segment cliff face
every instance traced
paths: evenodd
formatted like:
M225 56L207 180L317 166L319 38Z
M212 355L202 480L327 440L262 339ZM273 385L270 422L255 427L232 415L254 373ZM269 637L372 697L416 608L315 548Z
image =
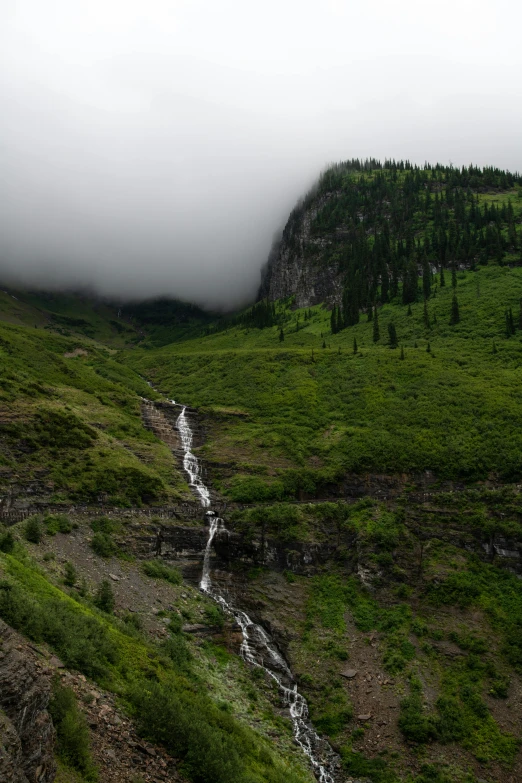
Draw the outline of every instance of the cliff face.
M325 261L324 248L331 243L324 238L313 238L311 229L313 220L331 197L324 197L310 200L302 206L293 211L285 227L281 241L272 251L263 275L260 298L267 297L271 301L294 295L297 308L308 307L324 302L332 305L341 303L343 283L338 263Z
M52 721L47 709L50 690L49 680L33 661L30 653L19 636L0 620L0 780L4 783L50 783L55 779L56 769L53 754L55 736Z

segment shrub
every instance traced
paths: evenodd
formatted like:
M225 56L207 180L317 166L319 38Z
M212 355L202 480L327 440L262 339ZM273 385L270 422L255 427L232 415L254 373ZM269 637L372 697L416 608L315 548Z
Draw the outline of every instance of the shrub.
M93 519L91 522L91 529L96 533L102 533L108 535L112 534L116 530L116 526L114 522L109 518L104 516Z
M77 573L75 568L73 564L69 562L66 562L64 570L64 583L66 586L73 587L77 580Z
M136 723L140 732L151 741L160 743L173 755L182 759L184 770L195 783L203 783L210 780L214 783L228 783L241 780L243 776L244 764L242 757L245 753L243 732L228 713L218 709L207 699L197 694L177 690L170 684L151 683L146 686L133 686L128 695L135 712Z
M36 642L47 642L57 653L68 668L76 669L93 678L100 677L106 673L107 664L116 662L118 658L117 649L103 626L97 618L87 615L67 601L54 598L42 599L38 601L17 585L4 581L0 586L0 616L9 624Z
M103 580L100 584L96 592L94 599L94 604L101 610L109 614L113 613L115 602L114 595L112 587L108 580Z
M183 623L181 617L177 612L173 612L170 618L169 627L170 632L175 634L181 632Z
M385 760L381 758L366 759L361 753L353 751L350 746L346 746L341 749L341 756L344 769L348 772L350 776L363 777L372 781L372 783L398 783L399 779L391 769L389 769Z
M91 541L91 547L96 554L104 558L108 558L116 554L117 548L113 540L109 535L102 533L95 533Z
M437 737L437 730L434 719L423 712L420 682L413 679L411 682L411 694L401 702L400 709L400 714L398 725L403 734L408 740L419 743L424 743Z
M59 532L65 534L71 533L72 525L68 517L64 514L49 514L44 517L44 525L46 526L47 534L53 536Z
M79 711L74 691L70 688L63 687L57 679L53 684L52 697L49 703L49 710L57 733L58 745L58 755L65 764L80 772L85 781L96 781L98 777L92 758L90 749L89 732L84 715Z
M223 628L225 620L225 615L221 608L216 605L211 605L205 608L205 619L207 624L216 628L221 629Z
M175 634L163 642L162 649L167 655L177 669L186 670L192 657L189 649L184 638L181 634Z
M4 534L0 536L0 551L4 553L10 553L14 550L15 541L14 537L11 531L4 532Z
M127 629L125 630L130 629L134 632L138 632L142 631L143 627L143 621L141 616L137 613L128 611L123 614L121 618Z
M178 569L168 566L159 560L154 560L152 561L147 561L143 563L142 568L143 572L148 576L154 578L163 579L175 585L180 585L183 581L182 575Z
M34 516L34 517L29 518L25 526L24 535L27 541L32 543L39 544L42 538L42 528L38 517Z
M353 713L351 709L346 708L338 711L330 711L323 714L319 717L314 718L314 723L319 732L324 733L332 737L336 735L345 728L347 723L351 720Z

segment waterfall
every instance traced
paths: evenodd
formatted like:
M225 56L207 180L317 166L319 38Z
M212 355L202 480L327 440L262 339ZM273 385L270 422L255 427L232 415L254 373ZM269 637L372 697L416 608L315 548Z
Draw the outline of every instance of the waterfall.
M183 407L176 423L181 438L183 451L184 455L183 460L183 466L190 478L190 486L194 488L198 494L203 507L210 507L210 494L208 489L203 482L201 478L201 467L197 459L191 450L193 439L193 435L189 425L186 413L186 407ZM174 401L171 401L174 405Z
M242 641L240 652L245 661L251 665L262 668L277 684L284 702L288 706L293 725L294 738L309 759L315 774L320 783L335 783L335 769L338 765L338 760L329 744L317 734L308 719L308 706L306 700L298 691L292 674L286 662L269 636L261 626L253 622L246 613L230 605L220 593L213 587L210 574L210 559L212 546L216 535L226 530L223 520L210 511L206 513L210 521L209 532L204 555L200 589L218 603L227 614L234 617L242 632ZM207 509L210 505L210 492L201 479L201 466L191 450L193 437L183 406L182 412L176 421L183 446L184 456L183 465L190 478L190 484L199 495L202 506Z

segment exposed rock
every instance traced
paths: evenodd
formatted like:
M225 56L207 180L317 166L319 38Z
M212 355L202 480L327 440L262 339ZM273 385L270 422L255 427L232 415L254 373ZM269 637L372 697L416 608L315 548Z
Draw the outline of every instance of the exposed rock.
M358 673L358 671L354 669L347 669L341 672L341 676L342 676L347 679L352 679L356 677Z
M325 204L328 197L314 201L309 207L295 210L291 215L284 230L281 241L271 254L264 272L260 296L267 297L272 301L294 295L296 306L300 308L312 306L325 301L331 304L340 304L342 296L342 275L339 271L339 264L335 262L331 264L317 263L322 251L322 240L314 240L311 235L312 223L318 212Z
M50 692L49 678L42 674L32 659L31 655L19 636L1 620L0 622L0 729L1 733L0 756L0 780L4 783L49 783L54 780L56 769L53 755L55 735L50 715L47 710Z
M20 739L16 730L12 723L6 715L0 712L0 780L11 783L28 783L27 778L22 769L23 756Z

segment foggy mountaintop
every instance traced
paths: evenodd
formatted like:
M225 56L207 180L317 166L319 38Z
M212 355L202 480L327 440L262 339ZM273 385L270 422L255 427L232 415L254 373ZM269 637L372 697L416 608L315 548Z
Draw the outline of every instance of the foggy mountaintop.
M414 162L489 165L522 170L521 6L510 0L444 0L427 8L414 0L353 0L271 0L256 6L233 0L92 0L88 4L60 1L6 0L0 13L0 150L2 174L0 221L0 279L7 282L46 287L90 286L105 295L138 298L167 294L215 308L233 308L253 298L274 236L297 200L328 162L355 157L407 158Z

